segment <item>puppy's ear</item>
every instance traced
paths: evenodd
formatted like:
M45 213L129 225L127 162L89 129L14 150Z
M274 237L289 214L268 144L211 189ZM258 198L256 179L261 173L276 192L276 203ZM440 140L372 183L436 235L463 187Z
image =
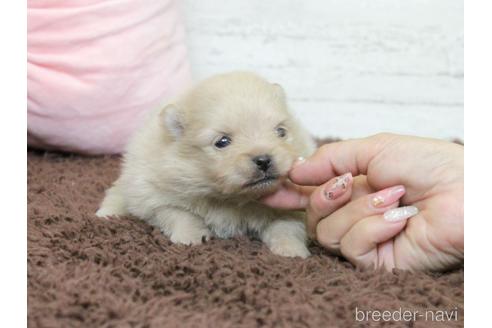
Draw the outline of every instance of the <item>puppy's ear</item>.
M276 83L272 83L272 87L273 86L278 98L284 100L285 100L286 96L285 92L283 88L280 84Z
M182 113L180 113L179 108L174 104L169 104L162 109L159 115L160 120L163 125L170 135L177 139L183 134L184 128L183 122Z

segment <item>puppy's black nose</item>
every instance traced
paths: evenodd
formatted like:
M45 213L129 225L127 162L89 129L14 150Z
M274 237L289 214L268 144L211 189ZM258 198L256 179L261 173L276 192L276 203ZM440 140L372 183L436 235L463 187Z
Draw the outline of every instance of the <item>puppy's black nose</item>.
M272 161L270 156L265 154L264 155L260 155L252 158L252 161L257 165L258 169L265 172L270 168L271 164Z

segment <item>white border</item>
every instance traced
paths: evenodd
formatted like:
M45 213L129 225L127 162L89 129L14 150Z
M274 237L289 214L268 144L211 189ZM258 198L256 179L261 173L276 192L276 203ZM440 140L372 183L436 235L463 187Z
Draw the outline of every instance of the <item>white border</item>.
M492 201L491 182L492 168L492 145L491 141L492 119L492 45L492 39L491 35L492 27L490 16L492 6L490 2L465 1L465 141L465 264L465 321L468 327L480 327L490 320L490 300L491 288L492 214L491 207Z
M0 327L22 327L27 325L27 304L26 300L27 290L27 249L26 244L27 240L26 181L27 164L26 153L26 110L27 106L26 95L26 3L22 1L6 1L1 3L0 11L3 15L1 20L0 37L3 43L1 59L1 81L0 88L2 105L0 111L2 153L1 162L1 171L2 193L1 198L2 212L1 219L2 225L1 248L2 302L1 306Z
M479 2L466 1L465 6L465 69L465 122L466 164L465 224L466 272L466 302L465 319L468 326L472 327L479 326L488 321L491 278L490 254L492 237L491 188L492 145L491 140L492 121L490 117L492 112L492 75L491 64L492 58L491 35L492 27L490 16L492 5L488 2ZM1 3L2 21L1 36L4 46L2 51L1 74L2 105L1 110L2 172L2 210L3 234L1 239L2 251L2 315L0 319L2 327L21 327L27 325L26 306L27 281L26 276L26 96L26 6L24 1L7 1Z

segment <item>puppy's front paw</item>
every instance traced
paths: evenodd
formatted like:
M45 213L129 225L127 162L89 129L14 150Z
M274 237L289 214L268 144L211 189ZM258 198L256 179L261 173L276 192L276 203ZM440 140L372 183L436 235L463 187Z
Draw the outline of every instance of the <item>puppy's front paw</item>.
M170 240L174 243L188 245L196 245L201 244L203 239L209 240L211 236L211 232L207 228L201 229L196 228L192 229L177 229L170 234Z
M123 197L117 186L113 186L106 191L105 197L100 207L95 215L98 217L120 216L124 216L129 214L126 208L125 202Z
M275 243L276 244L271 245L270 249L274 254L286 257L300 257L305 259L311 255L308 249L305 244L294 240L283 240Z
M97 217L102 218L107 218L111 216L123 216L127 213L117 208L103 207L101 207L95 214Z

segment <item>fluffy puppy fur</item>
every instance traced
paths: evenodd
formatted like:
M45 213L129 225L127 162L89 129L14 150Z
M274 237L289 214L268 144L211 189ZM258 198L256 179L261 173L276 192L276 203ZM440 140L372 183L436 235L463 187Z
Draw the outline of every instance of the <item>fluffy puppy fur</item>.
M129 144L124 159L121 176L107 192L104 200L96 215L103 216L132 214L157 227L175 243L198 244L205 238L213 236L224 238L245 234L253 235L261 239L273 253L284 256L310 256L307 248L303 213L277 210L267 207L259 202L259 198L276 190L297 157L314 153L315 145L311 137L293 118L288 110L284 91L279 85L270 83L252 73L234 72L216 76L202 82L171 104L151 114Z

